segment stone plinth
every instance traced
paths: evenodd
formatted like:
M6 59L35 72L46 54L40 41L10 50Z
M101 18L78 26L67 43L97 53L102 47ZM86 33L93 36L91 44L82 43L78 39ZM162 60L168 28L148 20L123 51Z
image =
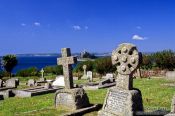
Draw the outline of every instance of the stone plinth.
M86 93L85 93L84 89L80 88L76 88L72 89L65 89L59 90L56 92L55 99L55 105L56 107L63 106L71 109L72 110L76 110L82 108L84 108L90 106L89 101L89 100Z
M98 115L101 116L132 116L138 111L143 111L142 98L141 92L140 91L136 89L130 90L125 90L115 87L110 89L109 89L107 94L106 97L105 102L104 102L102 110L98 112Z

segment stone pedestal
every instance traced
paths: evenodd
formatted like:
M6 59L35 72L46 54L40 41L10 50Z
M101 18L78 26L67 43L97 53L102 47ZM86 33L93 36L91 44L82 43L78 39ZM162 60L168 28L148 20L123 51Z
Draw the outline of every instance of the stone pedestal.
M65 89L59 90L56 92L55 99L55 107L63 106L71 109L72 110L76 110L82 108L84 108L90 106L89 101L89 100L86 93L85 93L84 89L80 88L74 88L72 89Z
M104 102L102 110L98 112L98 116L132 116L138 111L143 111L142 96L140 90L135 89L131 90L124 90L116 87L112 87L114 88L109 89Z

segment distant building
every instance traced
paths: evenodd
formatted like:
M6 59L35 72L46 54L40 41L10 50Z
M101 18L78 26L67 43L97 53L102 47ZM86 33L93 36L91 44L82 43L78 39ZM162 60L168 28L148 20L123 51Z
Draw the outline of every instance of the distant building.
M90 54L90 53L84 50L84 51L80 53L80 58L93 58L91 59L96 58L94 54Z

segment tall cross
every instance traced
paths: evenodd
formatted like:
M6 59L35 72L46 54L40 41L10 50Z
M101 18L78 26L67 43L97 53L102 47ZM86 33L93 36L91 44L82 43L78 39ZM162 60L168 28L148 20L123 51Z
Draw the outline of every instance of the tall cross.
M77 62L77 58L76 57L72 57L71 54L70 48L62 48L61 50L62 58L58 58L57 61L58 65L62 65L63 67L64 80L65 84L65 88L68 89L69 89L73 88L73 81L72 68L72 64L73 64Z

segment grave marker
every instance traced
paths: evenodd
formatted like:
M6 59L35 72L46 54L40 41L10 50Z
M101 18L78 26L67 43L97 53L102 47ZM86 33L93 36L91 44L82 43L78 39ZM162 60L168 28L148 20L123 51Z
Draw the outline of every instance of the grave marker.
M73 83L72 68L72 64L76 63L77 61L76 57L72 57L71 55L70 48L64 48L61 50L62 58L59 58L57 59L58 65L62 65L63 67L64 81L65 79L64 83L65 81L65 88L68 89L74 88L73 87Z
M136 46L132 45L134 44L125 43L124 44L120 44L119 47L112 52L112 64L116 66L118 74L118 77L116 81L116 86L113 88L109 89L104 103L103 106L102 110L98 112L98 115L101 116L132 116L138 111L143 111L142 97L141 94L140 90L136 89L133 88L133 80L132 76L134 71L139 67L139 63L140 63L142 59L141 59L140 55L137 50Z
M73 83L72 68L72 64L76 63L77 60L76 57L72 57L71 55L70 48L64 48L61 50L62 54L62 58L60 58L58 59L58 63L59 65L63 65L63 71L65 83L65 89L59 90L56 92L55 99L55 106L57 107L62 106L70 108L72 110L74 110L86 107L90 106L89 105L89 100L86 93L85 92L83 88L73 88Z

